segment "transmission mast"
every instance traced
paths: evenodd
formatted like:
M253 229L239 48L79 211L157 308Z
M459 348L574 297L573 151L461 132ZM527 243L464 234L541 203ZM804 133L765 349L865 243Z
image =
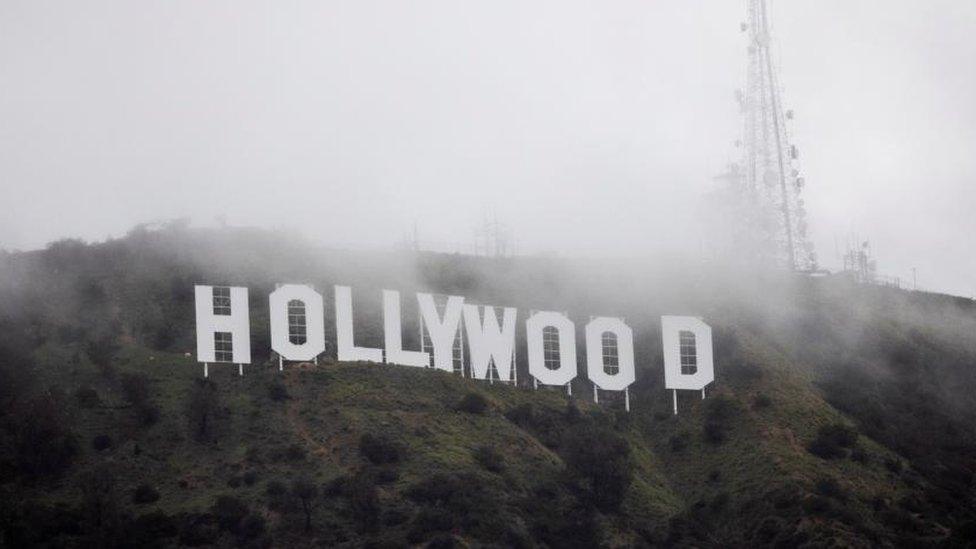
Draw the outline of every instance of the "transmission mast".
M798 149L790 143L787 121L793 119L793 112L783 108L777 73L770 49L771 38L767 0L748 0L748 22L742 24L742 30L749 34L747 88L738 94L741 111L744 116L744 137L740 144L743 149L741 164L733 167L731 178L740 207L739 222L743 224L742 238L747 240L748 251L762 260L795 271L807 271L816 269L816 255L807 237L806 213L801 193L805 182L798 169Z

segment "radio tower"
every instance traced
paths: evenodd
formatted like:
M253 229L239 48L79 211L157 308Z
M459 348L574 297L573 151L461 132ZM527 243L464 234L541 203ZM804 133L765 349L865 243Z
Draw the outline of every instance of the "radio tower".
M744 118L744 137L740 145L743 149L741 164L733 166L730 174L724 178L731 180L741 211L737 222L744 224L740 238L747 249L741 250L761 261L794 271L808 271L816 269L816 256L807 236L806 214L801 193L805 183L798 170L798 150L790 141L786 121L793 119L793 112L783 108L777 73L770 49L771 40L767 0L748 0L748 22L742 24L742 32L749 32L747 89L737 95Z

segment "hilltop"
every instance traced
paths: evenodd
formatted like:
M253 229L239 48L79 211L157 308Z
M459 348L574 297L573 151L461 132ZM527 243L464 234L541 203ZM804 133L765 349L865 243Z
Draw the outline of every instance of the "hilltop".
M843 277L811 278L729 271L718 266L624 259L518 258L492 259L455 255L329 250L271 232L239 229L194 230L174 225L95 244L64 240L39 251L0 254L0 546L150 546L345 547L458 546L586 547L677 546L967 546L976 535L973 477L976 465L976 303L956 297L858 285ZM379 346L382 336L379 288L459 294L484 303L518 306L522 323L528 309L566 310L581 328L586 313L624 316L637 334L637 376L629 414L612 394L593 404L591 388L581 375L570 396L557 389L532 390L527 378L521 330L518 343L519 387L491 384L445 373L391 365L333 362L289 364L282 373L270 355L266 296L277 282L313 283L327 297L326 334L332 334L330 285L347 283L357 288L357 339ZM193 286L197 283L249 286L254 361L240 378L233 367L217 365L206 382L193 354ZM682 393L677 417L663 383L659 319L661 314L695 314L714 327L717 376L706 397Z

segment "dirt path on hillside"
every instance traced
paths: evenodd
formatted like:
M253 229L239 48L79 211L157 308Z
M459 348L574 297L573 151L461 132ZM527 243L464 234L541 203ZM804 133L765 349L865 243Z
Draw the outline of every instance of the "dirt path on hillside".
M316 439L308 426L306 421L300 417L300 400L289 397L287 401L285 412L286 422L295 434L299 436L311 450L314 455L318 457L331 459L332 453L333 445L329 445L323 444ZM292 380L295 376L287 375L283 376L289 395L294 393L295 384Z

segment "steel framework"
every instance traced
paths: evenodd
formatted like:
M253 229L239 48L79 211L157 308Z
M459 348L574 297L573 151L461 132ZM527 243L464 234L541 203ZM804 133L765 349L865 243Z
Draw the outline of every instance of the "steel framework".
M748 0L748 22L742 24L742 31L748 33L748 66L746 90L737 94L744 120L744 135L741 142L742 158L727 178L733 180L740 207L737 221L742 229L740 238L747 254L793 271L810 271L816 269L816 255L808 238L805 204L801 196L805 181L798 169L798 150L790 141L787 122L793 118L793 112L783 108L776 67L771 51L770 19L766 0Z

